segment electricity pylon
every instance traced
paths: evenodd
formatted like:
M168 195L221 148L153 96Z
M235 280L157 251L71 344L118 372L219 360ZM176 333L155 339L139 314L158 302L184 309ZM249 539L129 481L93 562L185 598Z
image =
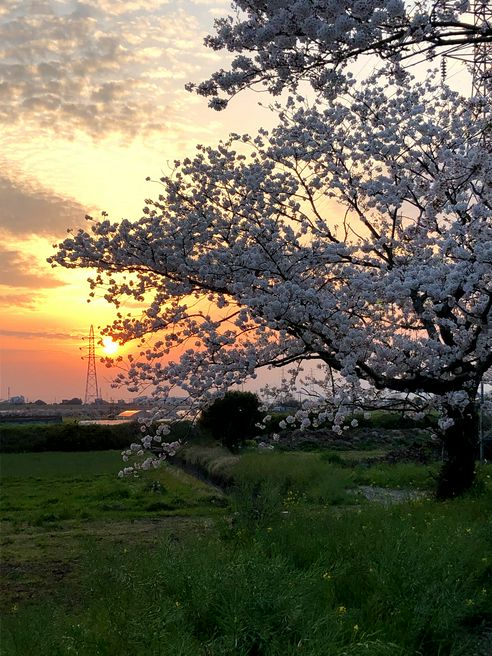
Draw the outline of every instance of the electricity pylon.
M492 102L492 42L488 41L474 43L472 79L472 95L482 98L486 104ZM476 0L474 4L474 20L476 28L484 30L486 26L492 26L492 5L489 0Z
M490 41L475 44L474 51L473 73L472 84L472 95L480 101L477 110L477 115L485 119L485 125L482 137L483 144L487 146L489 151L492 144L492 44ZM490 27L492 24L492 7L489 0L475 0L475 25L483 30L486 26Z
M97 378L95 355L95 346L93 325L91 324L89 334L89 344L87 348L88 350L88 356L87 354L88 363L86 381L85 397L84 402L86 404L95 402L99 397L99 392Z
M472 78L472 96L482 100L484 106L492 101L492 39L478 38L476 34L484 34L489 33L492 26L492 3L488 0L475 0L471 5L470 12L473 17L473 23L475 30L475 35L468 43L462 43L451 47L442 53L443 78L446 76L446 58L454 59L465 63L470 71ZM445 10L449 0L440 0L440 9Z
M492 4L490 0L476 0L471 3L469 14L473 16L474 37L467 43L461 43L453 46L441 53L441 62L442 80L445 81L447 76L447 59L452 59L460 61L466 65L471 75L471 94L474 104L474 111L476 118L484 120L485 125L480 140L485 144L491 144L492 138L492 38L483 35L490 35L492 27ZM433 16L439 8L442 12L446 10L449 0L441 0L434 5Z

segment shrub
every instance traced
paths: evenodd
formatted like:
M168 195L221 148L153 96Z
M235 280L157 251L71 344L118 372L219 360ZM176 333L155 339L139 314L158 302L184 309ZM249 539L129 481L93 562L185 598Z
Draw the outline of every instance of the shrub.
M179 453L179 457L183 462L188 470L197 476L208 479L214 484L224 489L231 487L234 482L233 470L239 459L239 455L233 455L229 450L217 445L213 446L193 445L187 444Z
M256 425L263 418L259 410L259 398L251 392L226 392L224 397L216 400L207 408L203 411L199 420L199 426L210 433L215 439L220 440L223 446L233 451L258 432Z
M392 430L402 430L416 428L427 428L435 426L437 418L430 413L423 418L418 420L410 415L401 412L381 410L375 410L366 415L362 414L356 414L352 417L347 418L346 424L350 424L353 418L357 420L359 427Z

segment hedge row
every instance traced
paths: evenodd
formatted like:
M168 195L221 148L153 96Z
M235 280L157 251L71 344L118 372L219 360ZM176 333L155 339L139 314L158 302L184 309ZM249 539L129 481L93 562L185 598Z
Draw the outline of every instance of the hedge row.
M44 451L87 451L119 449L126 449L133 442L138 442L142 435L139 424L135 422L124 423L111 426L94 424L82 425L74 422L56 424L0 424L0 452L7 453L39 452ZM171 432L165 440L170 441L178 440L184 442L201 436L200 432L190 421L177 421L171 427Z
M86 451L120 449L126 448L138 436L139 428L136 423L120 424L116 426L92 425L80 425L74 422L69 423L51 424L0 425L0 452L7 453L39 452L46 451Z

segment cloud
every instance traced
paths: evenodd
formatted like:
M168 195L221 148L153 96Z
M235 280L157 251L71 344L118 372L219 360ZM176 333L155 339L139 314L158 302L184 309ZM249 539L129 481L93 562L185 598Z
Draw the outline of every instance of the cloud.
M15 235L41 234L48 235L58 235L68 227L77 227L83 224L87 209L72 199L62 197L39 186L32 182L20 179L16 182L0 174L0 227Z
M7 337L13 337L29 339L47 339L62 340L79 341L85 337L81 333L75 334L56 332L33 331L9 330L0 329L0 335Z
M44 272L38 265L34 256L25 255L19 251L11 250L5 250L0 248L0 279L2 285L17 288L40 289L46 289L64 286L66 283Z
M193 5L210 7L214 10L221 10L223 16L224 15L230 12L231 4L230 0L190 0Z
M209 14L203 27L198 17L180 8L179 3L154 0L87 0L76 2L72 0L11 0L0 10L0 123L33 122L43 129L50 128L69 138L78 128L95 136L114 131L133 135L139 132L165 128L180 111L175 102L183 92L183 79L203 79L210 62L205 49L200 47L204 34L211 29ZM180 3L189 9L193 3Z
M35 293L28 294L22 293L18 294L14 293L8 294L0 294L0 307L9 308L13 307L31 310L36 310L40 299L40 295ZM3 334L0 329L0 335L10 332L5 330Z

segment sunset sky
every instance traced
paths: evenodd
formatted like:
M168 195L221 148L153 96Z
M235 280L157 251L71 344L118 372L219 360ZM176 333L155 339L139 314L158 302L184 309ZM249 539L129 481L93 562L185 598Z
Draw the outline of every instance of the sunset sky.
M217 113L207 107L206 100L184 91L185 82L205 80L211 72L227 64L223 55L204 48L203 37L213 31L213 19L229 12L229 0L3 0L0 4L0 234L0 287L1 323L0 398L17 395L50 401L84 396L87 363L80 358L91 323L96 328L110 322L115 309L102 299L88 305L87 271L52 270L45 260L53 253L53 244L64 239L67 227L83 227L85 214L97 215L104 209L112 219L139 219L145 198L158 196L159 186L144 178L157 179L169 170L174 160L191 155L196 143L215 143L232 131L253 131L273 124L273 114L258 105L259 101L269 102L268 96L247 92L236 98L225 112ZM110 389L111 372L99 366L99 380L103 398L128 398L126 391ZM357 62L358 69L368 64Z
M200 81L225 62L221 56L203 47L203 37L211 31L214 17L225 14L230 6L228 0L57 0L4 0L0 5L0 229L1 377L0 398L23 394L27 399L52 401L84 395L86 366L80 350L92 322L95 328L110 321L114 309L102 299L87 305L87 272L52 269L46 262L54 244L64 238L67 227L84 226L84 216L106 210L112 219L140 217L144 198L159 195L159 186L144 179L161 177L175 160L191 154L196 143L214 143L233 130L252 130L272 120L267 110L257 108L257 101L233 103L227 112L217 113L207 108L206 101L183 90L186 81ZM111 373L98 367L103 398L126 398L125 391L110 390Z

